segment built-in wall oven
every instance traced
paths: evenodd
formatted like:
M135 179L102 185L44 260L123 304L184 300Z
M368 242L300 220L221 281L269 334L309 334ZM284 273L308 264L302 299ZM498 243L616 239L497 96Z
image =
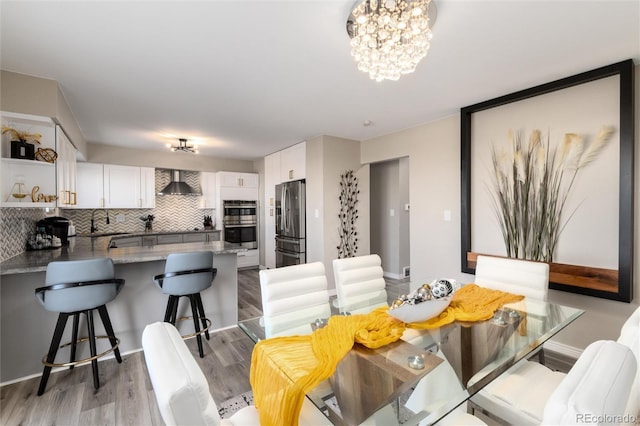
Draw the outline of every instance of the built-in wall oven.
M237 244L250 249L258 248L257 239L257 202L244 200L223 200L223 207L224 212L223 221L223 225L224 241Z

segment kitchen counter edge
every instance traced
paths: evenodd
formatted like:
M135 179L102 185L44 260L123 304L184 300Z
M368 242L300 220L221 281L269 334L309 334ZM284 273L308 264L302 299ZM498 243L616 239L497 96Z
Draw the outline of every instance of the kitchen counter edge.
M179 252L202 251L208 250L218 254L233 254L247 251L246 248L238 247L233 244L221 241L188 243L167 244L150 246L115 248L108 248L109 237L76 237L78 242L73 247L69 246L51 250L27 251L6 260L0 263L0 275L6 275L46 271L47 264L53 261L64 261L90 259L106 257L110 257L115 264L126 264L165 260L169 254Z

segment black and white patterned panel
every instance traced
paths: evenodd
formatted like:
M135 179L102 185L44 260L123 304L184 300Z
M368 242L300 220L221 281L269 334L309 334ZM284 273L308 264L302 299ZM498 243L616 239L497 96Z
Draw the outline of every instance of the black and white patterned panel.
M31 233L35 232L37 221L45 217L55 215L51 212L47 213L43 208L0 208L0 237L1 241L0 248L0 262L26 251L26 243Z

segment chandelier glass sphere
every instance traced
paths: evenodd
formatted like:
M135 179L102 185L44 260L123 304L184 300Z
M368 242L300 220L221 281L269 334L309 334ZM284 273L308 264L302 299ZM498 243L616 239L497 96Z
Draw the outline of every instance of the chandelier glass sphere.
M427 54L432 36L431 27L434 20L435 8L431 0L364 0L356 4L347 22L347 31L351 39L351 53L358 65L358 69L369 74L370 78L379 81L387 79L392 80L398 80L401 75L413 72L420 61Z

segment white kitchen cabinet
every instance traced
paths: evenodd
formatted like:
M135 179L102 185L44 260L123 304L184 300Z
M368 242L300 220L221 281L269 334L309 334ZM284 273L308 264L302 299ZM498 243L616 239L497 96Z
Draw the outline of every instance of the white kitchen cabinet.
M76 166L77 175L76 198L76 203L75 208L93 209L94 208L103 208L104 204L103 185L104 187L103 164L90 163L82 162L78 162Z
M223 200L258 200L258 187L259 181L258 174L254 173L228 172L216 172L216 183L217 197L218 201L217 206L221 207Z
M37 201L38 195L54 197L57 195L56 184L56 165L45 161L11 158L11 140L15 138L9 132L2 134L2 143L0 149L0 174L1 178L0 199L0 207L56 207L56 201ZM56 146L55 124L51 118L10 112L0 112L2 125L23 132L40 134L40 144L34 144L34 151L40 148L49 148L55 150ZM24 198L16 198L11 194L25 194ZM31 197L33 191L37 200L34 202Z
M306 142L302 142L281 151L280 152L280 182L290 181L304 179L306 171Z
M57 177L56 181L58 198L57 203L58 207L65 208L74 208L77 204L77 178L76 155L76 150L62 128L58 125L56 128L56 145L58 157L57 156L56 167Z
M107 165L105 164L103 168L103 178L104 208L153 208L155 205L155 177L153 168L116 165Z
M238 268L254 267L259 265L259 249L252 249L245 252L239 252L237 255L237 264Z
M155 168L151 167L140 167L140 181L141 189L139 207L142 208L155 208L155 198L156 194L155 185Z
M265 235L263 247L264 249L264 260L266 268L275 268L276 264L275 249L275 186L281 182L280 177L280 159L281 161L280 151L267 156L266 155L264 167L265 172L264 193L264 205L263 209L264 217Z
M201 200L200 204L200 208L215 209L216 207L216 173L208 172L201 172L200 177L202 192Z

